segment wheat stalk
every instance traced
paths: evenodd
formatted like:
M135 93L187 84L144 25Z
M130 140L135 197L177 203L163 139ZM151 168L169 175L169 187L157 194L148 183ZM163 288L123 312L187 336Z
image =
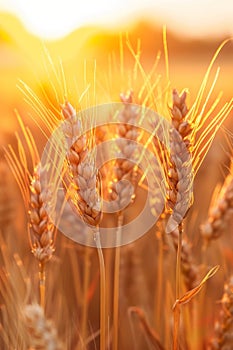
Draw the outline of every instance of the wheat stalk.
M51 202L52 196L48 189L43 187L41 179L43 172L39 164L35 170L32 179L30 189L29 214L29 226L31 241L31 245L32 251L39 263L39 278L40 288L41 306L44 307L45 305L45 263L52 257L54 250L54 242L53 238L55 230L55 227L48 213L48 203Z
M192 190L192 185L194 177L201 163L201 154L204 155L207 151L212 141L216 131L215 128L219 128L218 123L221 117L226 118L232 107L232 100L225 106L221 110L210 123L207 129L203 129L211 113L207 112L204 116L205 108L217 78L218 72L202 109L199 115L198 112L204 92L209 74L208 70L197 98L192 108L189 111L186 104L186 97L187 95L185 91L179 95L177 91L173 89L173 104L171 110L171 123L172 127L170 131L170 154L168 154L168 170L167 184L169 188L167 196L167 210L171 213L170 230L178 225L179 236L177 250L176 281L176 298L179 299L180 289L180 278L182 246L183 224L183 220L186 215L188 210L192 204L193 199ZM178 336L176 335L176 342L174 342L174 349L178 348ZM179 322L179 316L176 323L176 327ZM200 130L203 131L197 136L197 134Z
M76 118L76 111L68 101L62 108L62 113L66 119L63 130L70 146L66 156L68 171L68 178L66 180L68 196L74 208L78 213L84 222L91 226L92 226L100 264L100 303L101 307L100 322L100 327L101 331L100 336L100 346L101 350L105 350L106 346L106 335L105 302L106 297L105 276L105 268L104 259L101 246L99 231L99 226L102 216L101 193L101 187L98 170L96 169L95 160L95 155L93 151L89 149L94 143L94 135L90 134L88 139L86 135L82 135L81 121Z
M192 248L192 247L187 237L186 237L182 239L181 261L181 270L183 274L184 278L184 281L188 291L196 287L198 280L198 275L199 269L195 262L193 255ZM174 246L177 250L178 244L179 234L178 230L175 230L171 232L171 236L173 241Z
M180 295L180 280L181 262L182 246L183 224L183 218L187 211L191 205L192 197L192 167L190 155L190 143L191 145L190 137L192 130L191 124L185 119L187 115L188 111L186 103L186 91L179 95L177 91L173 89L173 105L171 111L171 121L172 127L170 131L170 153L168 162L168 181L167 181L169 188L167 196L167 204L168 210L171 214L173 219L178 225L177 259L176 268L176 300L178 300ZM173 343L174 350L178 348L178 337L177 333L179 328L179 322L180 316L176 318L178 322L174 322L174 327L178 327L174 331L174 345ZM186 147L184 149L184 143Z
M211 144L216 132L230 112L232 108L232 100L224 105L220 111L214 117L211 121L210 117L219 101L218 97L208 112L204 112L218 77L219 70L217 70L214 80L202 108L200 108L204 93L212 66L221 48L221 45L212 60L204 78L195 102L189 112L185 104L186 93L179 95L174 89L173 94L173 106L171 112L171 122L177 133L172 128L171 133L171 156L175 156L180 169L177 179L177 172L171 162L171 166L169 172L168 182L170 190L168 196L168 207L172 213L173 220L178 223L179 237L177 255L177 268L176 273L177 277L176 290L176 295L179 295L180 283L179 276L181 257L182 236L183 226L182 220L192 203L192 186L193 178L200 166ZM187 150L184 159L181 146L184 142ZM205 128L207 121L210 124ZM175 350L178 344L173 346Z
M132 317L133 313L134 314L138 317L140 325L141 330L144 332L145 336L148 340L149 344L149 346L153 346L151 347L158 350L164 350L164 346L162 345L158 335L156 333L151 327L149 324L145 314L143 310L138 307L130 307L128 310L129 315Z
M110 184L109 194L109 198L113 203L114 208L117 212L117 226L115 255L114 278L114 284L113 319L113 349L118 350L118 339L119 317L119 285L120 263L120 251L122 228L124 217L124 210L135 197L136 186L135 177L136 179L135 164L131 159L136 159L137 146L136 142L139 136L139 132L135 126L138 116L138 111L136 106L132 105L133 99L133 93L131 90L128 95L124 94L119 95L123 104L123 109L119 112L117 116L119 124L117 125L116 132L116 143L120 153L116 154L118 158L115 162L113 170L113 180Z
M208 112L205 111L209 99L217 79L218 70L212 86L201 109L201 105L210 71L213 62L212 61L204 79L196 100L189 111L186 104L187 93L185 91L180 94L174 89L172 94L173 104L171 110L171 126L169 138L170 149L166 150L166 146L161 143L158 137L154 137L153 142L155 153L162 167L164 167L162 174L165 174L167 190L166 212L170 213L171 216L168 222L168 228L170 232L178 226L179 233L177 246L176 291L176 297L179 298L180 290L180 278L182 246L183 224L183 220L193 202L192 187L194 177L201 164L217 130L230 112L232 107L232 100L228 103L214 116L213 120L209 119L219 101L218 97ZM151 204L155 205L155 212L156 214L156 205L161 203L157 199ZM158 125L153 125L155 129ZM174 344L174 349L178 346ZM208 122L210 124L205 128Z
M49 211L54 213L54 205L55 205L53 196L43 179L47 177L48 169L41 166L38 151L34 139L29 129L23 123L19 115L18 118L23 135L23 142L17 133L18 147L18 156L11 146L6 151L6 157L21 191L28 214L29 226L29 240L32 252L38 261L39 263L39 274L40 302L42 307L44 307L45 301L45 263L51 258L54 251L54 243L56 230L52 220L48 212ZM55 188L57 179L52 170L51 175L53 179L54 187ZM27 160L27 152L29 151L30 158ZM32 173L28 170L32 167L34 169ZM22 145L26 141L26 146Z

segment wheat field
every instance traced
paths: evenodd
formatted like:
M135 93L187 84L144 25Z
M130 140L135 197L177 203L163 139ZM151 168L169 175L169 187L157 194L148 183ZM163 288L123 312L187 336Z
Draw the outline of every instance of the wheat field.
M210 43L205 52L200 50L207 44L182 42L164 29L156 32L157 40L152 49L154 35L142 24L127 34L86 34L88 39L83 47L74 47L75 36L63 39L63 43L43 45L32 38L27 38L31 50L22 49L22 42L7 38L6 45L12 45L14 63L9 69L1 68L2 80L0 91L4 97L1 112L0 213L0 306L0 348L6 350L47 349L82 350L169 349L197 350L206 349L233 349L233 288L232 211L233 205L232 124L232 92L230 78L232 71L232 45L230 41ZM144 207L147 215L141 218ZM6 25L5 34L11 30ZM30 70L25 62L31 62ZM33 62L34 54L39 58Z

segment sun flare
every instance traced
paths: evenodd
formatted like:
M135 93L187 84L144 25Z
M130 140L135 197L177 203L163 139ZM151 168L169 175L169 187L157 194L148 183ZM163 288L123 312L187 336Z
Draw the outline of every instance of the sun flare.
M150 0L114 0L110 1L104 0L95 1L91 0L79 1L72 0L60 1L52 0L48 1L44 0L36 0L32 2L25 0L18 1L14 0L0 0L0 10L8 11L17 15L27 28L28 30L45 39L56 39L64 36L78 28L89 25L118 26L123 24L127 25L131 21L135 19L148 19L157 23L161 24L165 23L170 25L171 29L188 36L216 36L225 34L232 35L233 33L232 17L233 13L233 3L227 0L215 3L212 7L209 0L198 0L194 2L185 0L160 0L156 1ZM205 16L210 11L211 15Z

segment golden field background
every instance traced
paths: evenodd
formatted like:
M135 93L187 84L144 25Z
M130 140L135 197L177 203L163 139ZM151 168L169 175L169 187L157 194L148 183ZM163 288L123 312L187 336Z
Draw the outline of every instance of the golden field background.
M39 91L38 83L48 84L49 68L45 69L46 62L44 46L55 61L61 59L67 76L75 76L76 79L81 78L76 83L83 84L83 64L85 60L89 63L96 61L98 71L103 75L107 75L107 68L110 56L115 52L116 60L119 52L120 31L109 30L98 27L90 27L78 29L64 38L54 41L44 41L27 32L19 20L12 15L1 13L1 47L0 63L1 75L1 115L4 115L1 126L3 132L10 132L15 119L12 110L15 108L19 109L22 104L22 96L17 88L20 78L37 92ZM192 98L196 93L212 57L218 46L225 37L221 39L185 39L170 32L168 27L168 41L170 76L171 84L178 89L188 88ZM121 35L127 34L136 49L137 39L141 40L142 63L145 69L150 69L159 51L163 51L162 36L162 28L151 22L144 21L121 29ZM231 96L230 76L232 76L232 46L230 42L222 51L214 67L221 66L221 72L217 88L224 91L224 100ZM125 49L125 56L130 57L129 50ZM164 71L161 62L159 72ZM120 83L116 81L116 86Z

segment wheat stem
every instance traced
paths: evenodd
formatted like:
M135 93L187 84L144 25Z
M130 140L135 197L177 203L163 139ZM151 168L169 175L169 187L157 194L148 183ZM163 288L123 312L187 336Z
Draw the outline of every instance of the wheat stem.
M180 307L178 303L175 308L174 313L173 336L173 350L178 350L179 348L179 334L180 316Z
M178 226L179 233L178 242L177 252L176 269L176 300L178 300L180 296L181 282L181 255L182 245L183 225L183 220ZM178 335L179 333L180 315L180 311L179 307L176 307L174 313L174 322L173 341L173 350L177 350L179 347L179 339Z
M181 270L181 256L182 244L183 226L183 220L178 226L179 233L178 240L177 254L176 269L176 300L179 299L180 293L180 288L181 280L180 282Z
M94 239L96 244L98 254L100 269L100 350L106 350L106 312L105 308L106 300L106 290L105 271L105 267L104 258L102 250L98 225L96 231L94 235Z
M82 318L81 333L83 341L86 342L87 329L87 325L88 307L88 302L87 297L89 284L90 276L90 251L87 246L86 250L85 257L84 280L83 278L83 299Z
M43 262L39 262L39 283L40 301L40 305L44 311L45 307L45 263Z
M115 255L114 277L114 289L113 310L113 335L114 333L113 340L113 350L118 350L118 340L119 310L119 283L120 263L120 251L121 247L120 247L122 231L123 217L123 213L120 212L118 215L117 230L116 244Z
M164 257L163 250L164 248L162 236L162 225L160 225L159 230L159 232L157 232L158 250L158 259L157 278L157 289L154 313L155 311L155 324L157 328L158 328L161 323L161 304L163 288L162 282L163 284L163 261Z

